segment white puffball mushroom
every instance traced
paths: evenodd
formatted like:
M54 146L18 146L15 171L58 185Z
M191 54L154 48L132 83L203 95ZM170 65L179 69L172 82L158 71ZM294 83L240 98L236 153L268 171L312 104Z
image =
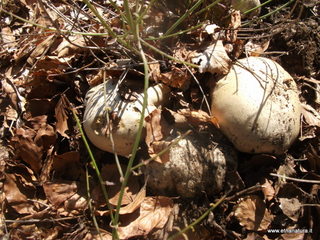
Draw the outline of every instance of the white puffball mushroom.
M267 153L282 154L287 150L299 135L300 127L301 103L300 103L296 84L290 75L278 64L270 59L259 57L251 57L242 59L232 66L228 74L218 81L212 91L212 101L211 110L221 130L229 139L239 151L250 153Z
M168 161L164 163L153 161L147 164L142 170L146 176L148 189L157 194L186 197L193 197L205 192L210 195L220 191L224 188L225 184L228 179L228 173L236 170L237 160L236 152L229 141L215 128L209 132L194 132L182 139L176 144L172 145L168 151ZM173 140L171 135L167 141L172 142Z
M105 83L96 86L89 90L85 99L85 109L83 123L84 130L89 139L94 145L102 150L110 152L115 152L119 155L127 157L131 154L132 149L139 126L143 103L144 93L135 93L125 92L122 95L117 86L117 81L110 80ZM148 88L147 92L148 98L148 104L145 112L145 116L168 101L170 88L162 84L158 84ZM114 144L114 149L112 147L111 132ZM135 84L133 80L129 84ZM141 138L144 139L144 131Z
M260 5L261 5L260 0L231 0L231 5L235 10L239 10L242 14L243 13ZM260 8L259 8L255 10L254 11L249 13L248 16L250 18L252 18L254 16L258 16L260 13Z

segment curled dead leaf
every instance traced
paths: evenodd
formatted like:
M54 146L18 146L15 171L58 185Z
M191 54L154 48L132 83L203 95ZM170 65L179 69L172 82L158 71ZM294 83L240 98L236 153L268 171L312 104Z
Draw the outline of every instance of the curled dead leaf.
M16 152L17 157L21 157L23 161L24 161L30 165L32 169L35 173L39 173L42 163L42 157L43 153L41 147L36 144L33 139L34 135L35 137L35 132L30 129L17 128L15 135L12 139L11 138L12 144L17 151Z
M121 216L120 220L121 224L118 229L120 239L128 239L132 237L138 236L142 236L146 237L152 230L157 229L163 228L168 220L172 210L173 206L173 200L167 197L159 196L157 197L146 197L141 204L140 208L131 214Z
M238 29L241 25L241 16L240 11L236 11L238 10L231 12L230 24L229 22L229 28L226 32L226 40L230 42L236 42L237 38Z
M265 52L269 46L270 41L269 40L261 42L253 42L253 40L249 40L245 45L244 47L245 51L248 56L254 56L258 57L259 56Z
M57 120L56 125L56 131L60 133L63 137L69 138L69 136L65 132L69 130L68 123L68 116L67 111L70 110L70 106L68 100L67 100L65 95L62 95L60 99L55 108L55 116Z
M119 211L123 214L129 213L135 210L140 204L144 197L146 193L144 188L140 189L139 178L135 176L131 176L125 189L124 195L122 199L122 207ZM113 206L117 206L122 182L121 181L119 172L116 164L107 164L102 167L101 172L102 179L104 180L109 198L109 203ZM98 208L106 205L105 200L100 185L96 185L93 189L91 195L95 201ZM109 213L109 210L106 211L102 210L98 210L97 213L99 215L105 215ZM121 165L123 171L127 168L123 165Z
M270 180L266 179L264 179L264 183L260 186L262 186L262 191L264 195L265 199L269 201L273 199L275 195L275 190L272 185Z
M77 214L81 212L87 208L87 202L86 198L81 195L80 192L86 192L80 188L79 182L73 181L66 181L60 180L62 181L48 182L43 184L43 188L47 198L49 201L60 213L64 215Z
M250 195L239 202L235 207L234 213L236 217L239 221L240 225L244 226L247 230L259 231L268 229L268 228L271 223L273 219L273 216L267 208L263 200L259 197L255 195Z
M3 187L4 196L8 205L12 208L16 210L20 214L32 214L38 211L38 206L33 202L28 200L33 198L35 194L36 190L35 186L31 182L35 180L32 171L23 165L22 164L17 166L13 167L14 173L5 173L4 175L5 179Z
M302 112L303 116L306 121L308 125L313 126L315 126L320 127L320 114L311 106L307 104L303 104L302 102Z

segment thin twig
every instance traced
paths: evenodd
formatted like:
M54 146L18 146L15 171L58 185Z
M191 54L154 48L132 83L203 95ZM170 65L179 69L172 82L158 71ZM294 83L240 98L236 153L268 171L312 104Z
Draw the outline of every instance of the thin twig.
M241 196L250 194L254 192L260 191L262 190L262 186L259 184L256 185L251 187L250 187L235 193L235 194L226 198L226 201L229 201L234 200L240 197Z
M73 216L71 217L66 217L50 219L46 218L42 219L33 219L17 220L7 220L9 219L4 220L6 224L7 223L26 223L30 224L31 223L48 222L57 222L69 220L77 219L80 217L78 216Z
M314 184L320 184L320 180L315 180L301 179L290 177L283 175L272 173L269 174L272 176L273 176L281 178L288 180L294 181L297 182L311 183Z

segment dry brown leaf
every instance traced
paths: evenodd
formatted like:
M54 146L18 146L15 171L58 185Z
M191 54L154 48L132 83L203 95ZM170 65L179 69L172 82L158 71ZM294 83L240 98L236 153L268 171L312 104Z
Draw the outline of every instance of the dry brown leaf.
M264 195L265 199L269 201L273 199L275 195L275 190L272 185L270 180L266 179L264 179L264 183L260 186L262 186L262 191Z
M56 207L63 205L63 203L73 196L77 191L78 187L76 181L59 181L55 182L48 182L43 184L44 191L49 201Z
M116 206L118 202L120 191L121 185L121 181L119 172L116 164L107 164L102 167L101 172L101 176L105 183L109 199L110 205ZM136 197L139 193L140 187L138 182L139 178L135 176L131 176L125 189L124 195L122 201L122 206L127 205L135 201ZM103 196L100 185L96 185L93 189L91 195L99 207L105 205L105 199ZM126 170L126 166L122 165L122 171Z
M74 36L70 36L68 40L67 40L64 38L57 48L53 53L58 56L58 59L72 56L83 51L83 47L82 49L81 47L85 46L85 41L82 35L72 35Z
M40 231L37 225L35 224L30 224L28 225L24 224L26 225L21 225L17 228L13 228L13 229L10 233L10 239L43 239L41 235Z
M2 82L1 80L2 88L4 92L10 100L15 110L17 110L19 109L18 106L19 99L15 90L12 85L12 84L9 83L7 79L4 79Z
M226 40L230 42L236 42L237 38L237 35L238 29L241 25L241 16L240 11L236 11L238 10L231 12L230 25L229 23L229 28L226 32Z
M62 59L60 59L54 56L46 56L37 61L37 62L35 66L35 70L41 70L39 69L46 70L50 70L54 69L58 74L60 70L61 75L63 72L61 72L69 67L69 65Z
M33 198L35 194L35 187L30 183L30 179L28 171L22 171L18 168L15 168L16 172L13 174L5 173L5 180L3 188L6 200L9 206L16 210L20 214L31 214L36 213L37 209L33 202L29 201L29 199ZM21 167L22 169L26 167Z
M231 66L232 61L231 60L227 54L221 40L219 40L207 47L204 51L205 52L195 54L190 58L192 58L192 62L196 64L199 64L199 72L201 73L205 72L209 72L213 74L226 74L228 73Z
M303 116L306 121L308 125L313 126L315 126L320 127L320 114L311 106L307 104L303 104L302 102L302 112Z
M11 121L16 121L18 118L18 114L16 110L10 106L9 105L6 109L5 113L1 113L0 115L3 116L4 116L3 124L4 128L8 128L8 129L13 126L11 126Z
M68 123L68 118L67 111L69 108L68 100L67 100L65 95L62 95L60 99L55 108L55 116L57 121L56 124L56 130L64 137L69 138L69 136L65 132L69 130Z
M137 193L129 204L124 206L120 208L120 210L119 214L122 215L126 214L130 214L137 210L140 206L141 204L144 200L146 196L146 185L144 185L138 193ZM95 214L96 213L99 216L103 216L107 215L107 217L110 213L110 210L96 210Z
M178 113L186 117L188 123L194 125L192 126L197 126L202 123L208 123L212 121L212 119L207 112L200 110L199 110L182 109L178 111Z
M298 219L300 215L302 209L302 205L300 201L296 198L279 198L280 206L284 214L294 221L296 222Z
M166 197L158 196L160 197L149 197L145 198L141 205L140 209L131 214L121 216L120 220L121 224L118 229L120 239L126 239L137 236L147 236L152 230L157 229L163 228L167 222L173 208L173 202L170 198Z
M146 138L146 143L149 147L151 145L153 141L158 141L163 139L164 137L161 127L161 123L160 125L161 119L161 111L160 109L156 109L148 115L145 119L146 123L146 129L147 133Z
M187 70L181 67L178 68L178 67L173 66L170 72L160 73L160 75L158 76L153 73L154 74L153 77L157 82L162 82L169 86L183 90L188 88L190 83L191 77L191 76Z
M101 83L103 82L103 76L105 71L103 70L105 69L100 69L98 73L93 76L92 79L88 79L88 84L89 82L90 87L96 86Z
M244 47L245 51L248 56L259 56L265 52L269 46L270 41L269 40L262 42L257 42L255 43L251 40L249 40L245 45Z
M79 189L79 183L75 181L64 181L60 181L52 182L48 182L43 184L43 188L47 198L54 207L62 214L66 215L73 214L77 214L81 212L87 208L87 200L78 192L82 190Z
M236 205L234 214L239 221L240 225L244 226L247 230L251 230L258 231L269 229L268 228L270 224L273 219L273 216L266 207L266 206L263 200L259 197L255 195L250 195L242 200Z
M10 28L8 27L3 27L1 30L2 41L2 45L6 47L8 49L13 48L15 48L16 47L15 36L12 32ZM11 49L12 52L13 49Z
M297 227L292 227L294 228L289 228L285 230L289 232L292 231L292 233L287 233L281 234L281 238L278 239L285 240L301 240L306 238L304 238L305 234L300 232L301 233L297 232L299 233L295 233L293 232L298 230Z
M144 200L146 196L146 185L144 185L138 193L132 200L132 202L125 206L120 208L120 213L121 215L126 214L132 213L133 212L140 207L141 204Z
M156 82L161 81L161 74L160 67L160 63L156 62L158 63L149 64L149 70L150 78L154 80Z
M80 236L73 239L91 240L113 240L112 235L112 234L100 228L98 233L96 229L89 229L91 230L84 235L86 236ZM88 229L83 229L86 230Z
M45 115L38 115L40 116L32 117L27 118L27 123L26 123L28 127L29 127L35 131L37 131L41 128L46 126L47 122L47 117L49 116Z
M294 221L298 221L299 217L303 210L302 205L307 198L305 195L304 191L292 183L287 183L283 185L282 185L279 190L277 194L277 198L278 198L280 203L280 207L285 215Z
M82 170L81 168L80 161L80 156L79 152L74 151L70 151L59 155L54 155L53 158L52 169L54 170L54 174L56 178L64 177L68 176L69 178L72 177L72 179L78 179L79 176Z
M44 153L55 143L56 139L56 135L54 129L51 125L47 124L47 125L42 127L38 130L36 135L34 139L34 141L37 145L38 147L39 145Z
M169 86L172 87L184 90L188 88L190 84L191 80L191 75L187 67L183 66L178 67L174 65L172 65L170 70L166 72L161 72L159 63L149 64L150 74L151 78L155 81L164 83ZM179 60L188 62L190 58L191 51L187 50L185 46L177 46L175 50L174 48L173 54L174 58ZM194 71L191 68L190 71Z
M35 132L30 129L17 128L15 135L11 140L16 151L17 156L22 158L22 160L29 164L35 173L39 173L42 163L42 157L43 153L41 147L36 145L33 139L34 135L35 137Z
M56 39L56 38L55 34L51 34L53 35L50 35L45 39L38 43L38 44L34 50L32 52L27 60L27 62L31 65L35 62L36 58L40 56L47 51L54 42Z
M168 146L169 142L163 142L161 141L170 135L170 130L173 126L172 123L170 127L170 125L162 116L162 110L158 109L156 109L145 118L146 124L146 136L145 141L148 147L148 152L152 158L158 154L158 153ZM166 162L168 159L166 154L156 157L154 160L161 163Z
M174 138L172 130L185 130L190 129L192 124L196 129L201 123L211 123L211 118L206 112L199 110L181 109L178 113L166 108L162 109L163 110L157 109L155 110L145 118L146 122L146 136L145 140L148 147L148 152L151 157L155 157L159 153L164 150L168 148L172 142ZM169 161L169 151L157 157L153 160L160 163L165 163Z

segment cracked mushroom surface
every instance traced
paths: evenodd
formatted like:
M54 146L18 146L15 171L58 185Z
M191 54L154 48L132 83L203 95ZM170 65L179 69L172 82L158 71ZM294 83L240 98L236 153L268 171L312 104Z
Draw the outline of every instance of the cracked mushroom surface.
M205 193L210 195L218 192L222 190L228 180L228 175L237 168L237 155L235 150L231 144L215 127L208 131L194 132L182 139L176 144L171 146L167 153L168 157L168 161L164 163L160 163L156 161L152 161L144 167L143 172L147 176L148 186L151 191L160 194L190 198ZM175 137L171 136L167 140L172 141Z
M300 128L301 102L300 103L296 84L291 76L278 64L272 60L260 57L250 57L237 61L231 68L229 73L218 81L212 90L212 113L219 125L220 129L229 139L239 151L250 153L263 153L282 154L291 146L299 134Z
M128 89L120 89L117 81L110 80L92 88L87 92L85 100L85 109L83 123L84 130L89 139L94 145L102 150L115 153L127 157L131 154L132 149L139 126L143 104L144 93L139 92ZM147 91L148 99L147 107L145 112L145 116L169 100L169 96L170 88L162 84L157 84L157 85L149 87ZM129 81L122 85L130 86L135 85L134 81ZM144 138L144 131L142 137L142 139Z

